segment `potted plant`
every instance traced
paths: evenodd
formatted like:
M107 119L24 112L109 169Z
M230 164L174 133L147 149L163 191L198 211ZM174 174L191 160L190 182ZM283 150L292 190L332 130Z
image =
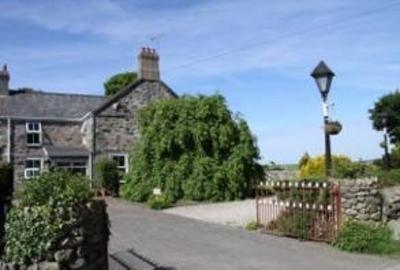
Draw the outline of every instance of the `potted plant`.
M342 129L342 126L340 122L338 121L328 121L325 125L325 130L328 134L332 135L336 135L340 133Z

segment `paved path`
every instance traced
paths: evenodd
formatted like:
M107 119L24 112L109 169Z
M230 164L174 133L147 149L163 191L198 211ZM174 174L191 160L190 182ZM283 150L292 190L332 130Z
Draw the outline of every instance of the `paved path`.
M112 224L112 235L110 243L110 252L113 253L133 248L138 253L162 265L183 269L198 270L196 269L229 270L237 269L300 270L400 270L400 261L395 261L385 258L347 254L339 252L325 245L282 238L250 232L237 228L204 222L150 210L141 206L118 200L110 199L108 209Z
M256 213L255 200L242 200L244 201L239 201L216 203L211 203L187 206L176 207L167 209L162 212L178 215L181 216L200 220L212 223L241 227L245 227L249 222L254 221L256 217Z

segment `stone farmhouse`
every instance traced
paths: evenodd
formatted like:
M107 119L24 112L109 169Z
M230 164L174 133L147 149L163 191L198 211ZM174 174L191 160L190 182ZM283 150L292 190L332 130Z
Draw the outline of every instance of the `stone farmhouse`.
M0 72L0 161L5 161L11 163L14 169L14 184L17 189L25 181L39 174L50 167L58 167L84 174L92 178L94 161L100 156L107 156L116 160L119 170L126 172L129 168L128 158L132 147L138 137L138 129L136 121L137 110L155 100L167 98L174 98L178 96L160 79L159 64L159 57L155 50L143 47L138 57L139 68L138 73L138 80L112 97L63 93L55 93L25 89L13 90L9 88L10 75L5 65Z

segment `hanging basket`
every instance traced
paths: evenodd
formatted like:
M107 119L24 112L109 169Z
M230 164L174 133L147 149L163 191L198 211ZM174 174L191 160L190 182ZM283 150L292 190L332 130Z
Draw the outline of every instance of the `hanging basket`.
M325 131L330 135L336 135L340 133L342 129L342 126L340 122L336 121L329 121L325 126Z

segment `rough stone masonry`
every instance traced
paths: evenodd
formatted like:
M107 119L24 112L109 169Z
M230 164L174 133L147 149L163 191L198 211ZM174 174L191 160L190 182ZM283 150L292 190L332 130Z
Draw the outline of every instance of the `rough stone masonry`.
M72 215L78 217L77 223L67 232L65 237L58 242L55 250L45 256L46 260L34 263L30 265L25 265L21 266L11 262L0 262L0 270L57 270L74 269L97 270L108 270L108 251L109 229L109 222L108 215L106 211L106 203L102 200L92 200L83 207L75 209Z
M340 180L342 203L342 212L345 219L350 219L370 223L383 222L387 223L394 233L394 239L400 240L400 186L397 186L380 189L377 178L362 178L360 179L350 179Z

